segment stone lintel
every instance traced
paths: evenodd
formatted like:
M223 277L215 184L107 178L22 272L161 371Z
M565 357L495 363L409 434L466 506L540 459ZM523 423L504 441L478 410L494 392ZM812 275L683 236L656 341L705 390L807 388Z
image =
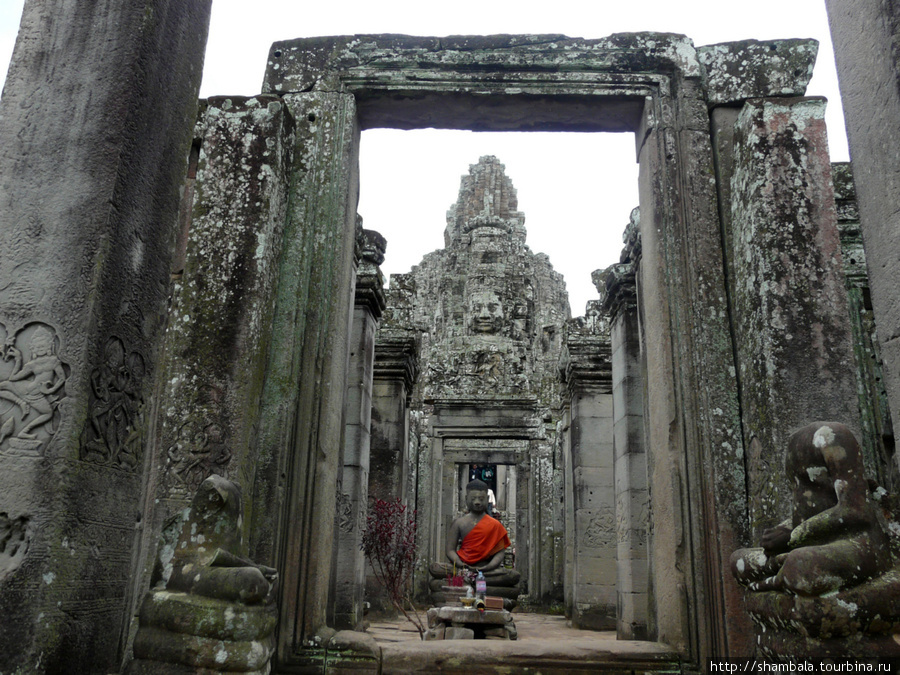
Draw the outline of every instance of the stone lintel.
M378 333L375 346L374 369L374 379L403 379L408 393L418 377L419 344L415 334L411 331L393 331L387 335L383 331Z
M566 345L568 354L563 363L566 384L570 395L576 390L588 387L594 388L598 387L607 392L611 392L612 386L611 347L608 337L591 335L573 335L569 334Z
M520 409L535 412L538 408L538 400L534 397L527 397L517 398L497 396L480 396L468 398L436 398L427 400L426 404L433 405L436 414L442 411L451 411L476 406L482 409L504 410L509 409Z
M448 38L389 35L367 35L309 38L276 42L270 50L263 90L269 94L308 91L340 91L355 94L359 104L359 120L362 128L464 128L474 130L636 131L640 125L645 96L653 96L659 82L675 71L689 78L700 78L700 67L692 41L683 35L652 33L630 33L589 40L556 35L457 36ZM494 105L483 106L485 93L501 97Z
M703 46L696 49L704 73L703 77L708 103L712 106L738 103L751 98L803 96L811 78L818 50L818 41L811 39L790 39L766 41L748 40Z

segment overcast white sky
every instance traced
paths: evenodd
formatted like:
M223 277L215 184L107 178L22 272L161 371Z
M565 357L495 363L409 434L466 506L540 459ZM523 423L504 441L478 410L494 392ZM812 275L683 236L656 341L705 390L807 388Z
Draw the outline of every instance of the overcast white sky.
M388 239L385 273L407 272L426 253L442 246L446 210L456 200L460 178L481 155L494 154L503 162L518 192L519 209L525 213L531 250L548 253L556 269L565 275L574 314L582 314L586 300L597 297L589 273L619 260L622 231L637 200L634 148L632 134L492 134L467 132L370 130L363 133L361 148L361 194L359 208L366 228L378 230ZM214 0L201 95L252 95L260 91L268 49L273 41L301 37L366 33L397 33L432 36L509 33L560 33L573 37L600 38L616 32L651 31L682 33L692 38L696 46L743 39L814 38L821 42L815 73L807 93L829 98L828 121L832 159L845 162L848 157L824 0L755 0L736 4L714 0L642 0L638 2L599 0L558 0L533 4L519 0L458 0L452 3L424 3L420 0L344 0L332 3L312 3L287 0ZM5 76L24 0L0 0L0 67Z

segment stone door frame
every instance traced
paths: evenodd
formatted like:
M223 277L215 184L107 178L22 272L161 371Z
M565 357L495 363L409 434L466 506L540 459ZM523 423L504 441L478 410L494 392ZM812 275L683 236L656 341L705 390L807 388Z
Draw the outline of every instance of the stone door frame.
M692 42L680 35L628 34L597 40L575 40L557 36L514 36L431 38L368 36L308 39L273 44L262 93L279 93L298 122L297 160L302 164L292 194L300 227L352 241L358 181L358 139L360 130L378 127L401 129L433 128L508 131L605 131L634 133L638 163L643 256L636 272L646 372L646 425L652 495L651 584L655 613L650 635L678 649L686 660L696 663L715 654L726 654L735 623L726 610L727 556L741 533L740 511L727 506L743 487L743 465L731 465L740 454L740 426L726 300L708 108L700 63ZM337 433L322 403L305 418L301 412L312 405L299 393L296 413L288 412L287 492L276 546L284 585L278 655L281 664L303 663L300 653L311 643L331 554L324 526L335 499L326 484L331 474L328 435ZM339 362L341 344L326 339L346 331L346 316L337 308L316 331L316 374ZM345 244L334 284L310 288L305 312L343 284L352 284L352 245ZM297 322L298 344L310 345L311 326Z

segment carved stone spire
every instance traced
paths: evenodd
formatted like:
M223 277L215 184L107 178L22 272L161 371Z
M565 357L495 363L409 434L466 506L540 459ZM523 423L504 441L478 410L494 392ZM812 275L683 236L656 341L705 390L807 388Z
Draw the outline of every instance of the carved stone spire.
M445 231L445 244L449 246L475 230L484 230L477 233L496 236L502 234L512 235L524 241L524 214L517 210L517 196L511 180L505 173L505 167L495 156L482 156L478 163L470 166L468 175L462 177L458 201L447 211L447 227Z

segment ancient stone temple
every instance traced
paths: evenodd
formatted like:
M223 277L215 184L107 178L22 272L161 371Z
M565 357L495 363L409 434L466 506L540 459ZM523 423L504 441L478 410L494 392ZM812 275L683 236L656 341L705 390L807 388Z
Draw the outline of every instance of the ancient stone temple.
M526 596L544 602L561 601L564 522L558 505L563 497L556 427L562 416L563 397L557 373L570 309L564 283L545 255L532 253L526 244L525 215L517 210L516 192L499 159L483 156L462 179L458 201L448 210L444 248L427 255L410 273L392 276L387 309L379 333L389 338L399 330L419 331L419 377L411 393L410 409L415 483L411 487L420 515L420 546L434 560L443 560L448 522L464 510L464 487L473 477L486 481L495 495L497 512L514 542L509 561L526 580Z
M0 107L0 646L1 673L224 672L266 673L436 672L438 660L479 672L578 669L619 672L701 672L713 658L756 656L772 660L869 655L896 657L900 651L896 421L900 396L897 283L900 105L896 12L890 2L828 0L855 163L832 168L821 99L805 96L818 45L803 38L697 46L683 35L640 33L585 39L555 35L423 37L381 35L305 38L272 45L260 94L197 99L210 2L102 0L88 13L68 0L29 0ZM528 251L513 187L494 157L474 165L448 218L446 245L385 290L379 266L390 246L357 215L359 134L375 127L612 132L632 134L639 170L639 204L628 219L620 262L593 276L599 295L581 318L569 319L563 284L545 257ZM616 629L614 635L582 631L577 653L530 651L521 639L496 651L444 639L441 649L400 649L361 633L368 582L359 544L369 497L397 498L418 512L419 599L430 590L426 567L444 553L441 540L461 505L461 486L474 474L487 481L514 543L507 562L520 577L515 598L538 609L560 604L575 627Z

